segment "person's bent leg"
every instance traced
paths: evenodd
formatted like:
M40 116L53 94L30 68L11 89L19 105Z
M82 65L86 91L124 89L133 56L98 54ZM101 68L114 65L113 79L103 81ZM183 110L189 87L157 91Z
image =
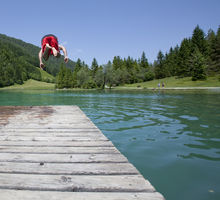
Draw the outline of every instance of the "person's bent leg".
M54 56L57 57L58 56L58 52L53 46L52 51Z
M43 56L42 56L46 62L48 60L50 53L50 45L49 47L50 41L50 37L45 37L42 42L42 46Z
M48 46L45 46L45 49L43 55L44 60L47 61L49 57L49 53L50 49Z
M61 56L60 52L58 52L56 58L59 58Z
M51 39L50 43L52 47L52 52L55 57L59 57L60 55L58 44L58 42L56 38L55 37L51 37Z

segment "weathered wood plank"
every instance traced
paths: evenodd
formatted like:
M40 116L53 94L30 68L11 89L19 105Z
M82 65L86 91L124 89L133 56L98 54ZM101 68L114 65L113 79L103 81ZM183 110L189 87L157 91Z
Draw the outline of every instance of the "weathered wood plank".
M20 154L12 153L0 153L0 162L33 162L42 163L40 162L47 163L117 163L128 162L127 158L125 157L121 154L32 154L18 153Z
M5 136L12 136L21 137L26 136L31 137L29 136L36 137L34 136L41 137L59 137L90 137L95 136L100 137L100 133L98 132L76 132L72 133L66 132L67 133L63 132L62 133L58 132L40 132L37 131L33 132L3 132L0 133L0 137Z
M7 141L37 141L35 142L42 141L51 141L49 142L58 141L68 142L73 141L108 141L108 139L101 137L103 136L98 137L100 136L94 137L82 137L84 136L77 137L79 136L73 137L75 136L71 137L22 137L4 136L3 135L2 140Z
M91 121L89 119L83 118L75 118L75 119L70 116L72 115L62 115L63 119L62 121L56 121L60 119L57 117L52 119L46 116L45 116L38 117L38 115L34 116L35 115L31 115L32 119L33 118L32 122L39 122L39 123L50 122L60 124L69 124L67 123L76 124L77 122L80 123L87 123L91 124ZM15 118L11 118L10 121L15 123L16 124L24 123L31 117L18 117L18 116ZM1 115L0 114L1 118L9 117L6 115ZM1 119L1 121L6 121L5 119ZM44 118L45 117L45 118L42 122L42 118ZM17 121L18 120L20 121Z
M11 129L3 128L5 129L0 129L0 136L15 135L44 135L51 136L70 135L74 136L75 135L98 135L102 134L97 128L91 129L54 129L45 129L41 128L37 129Z
M97 139L108 140L107 138L99 134L95 134L97 133L93 134L59 134L25 134L10 134L0 135L0 141L10 140L15 141L17 137L19 140L32 140L34 138L39 138L39 140L43 140L44 137L47 140L55 140L51 138L55 138L57 140L71 140L77 138L88 138L88 139L92 138Z
M156 192L152 193L128 193L98 192L62 192L52 191L54 192L48 191L28 191L12 190L8 190L0 189L1 199L2 200L31 200L29 199L38 200L48 200L48 196L50 200L75 200L73 199L80 200L164 200L163 196L160 194Z
M77 163L71 164L73 163L66 164L68 163L42 163L44 162L38 163L21 163L4 162L0 163L0 173L9 173L30 174L39 174L60 175L136 175L140 173L129 163Z
M103 176L89 175L91 176L85 175L70 175L66 176L60 175L40 175L18 174L0 174L0 189L8 189L31 190L36 190L53 191L86 192L155 192L155 190L151 184L140 175L113 175Z
M128 162L126 158L123 155L119 154L35 154L37 153L33 154L17 153L19 154L13 153L0 153L0 162L34 162L41 163L39 162L48 163L115 163Z
M33 141L25 141L25 144L24 141L10 141L0 140L0 146L12 146L15 148L16 146L20 146L27 147L25 146L40 147L46 147L50 146L57 147L113 147L113 145L111 141L101 141L97 140L95 141L65 141L65 142L58 140L60 141L37 141L39 142Z
M67 113L76 113L76 112L80 113L80 114L85 116L85 115L78 106L73 106L75 105L70 106L66 106L62 105L63 106L1 106L1 113L6 114L8 114L8 111L12 111L12 110L16 111L29 112L45 114L49 113L52 111L50 110L52 107L53 111L53 112L62 113L62 114ZM40 112L43 111L42 113Z
M49 118L43 120L43 122L41 118L37 118L30 121L28 124L26 123L28 119L18 119L20 118L12 119L11 117L10 122L13 122L13 125L17 126L18 125L25 125L23 126L31 125L29 126L38 125L35 123L41 124L52 123L50 124L57 125L55 124L60 125L74 125L78 124L82 125L87 124L93 125L90 120L84 119L75 119L77 120L71 119L71 117L70 115L68 120L58 121L56 121L60 119L53 119ZM66 116L61 116L64 117Z
M21 127L24 128L34 128L36 129L44 127L42 128L47 129L66 129L68 128L70 129L79 128L77 129L82 128L80 129L88 127L88 124L82 123L84 124L53 124L49 123L33 124L31 123L23 125L22 123L20 124L14 124L10 123L7 127L8 128L20 129ZM95 125L91 125L90 128L96 128Z
M119 153L119 151L114 147L30 147L16 146L16 148L12 146L0 146L0 153L19 153L17 152L24 153L47 153L66 154L82 153L101 154L105 154L107 153L112 154Z
M0 131L2 133L7 133L11 132L22 133L28 132L29 134L30 132L37 133L55 133L98 133L102 134L102 132L98 129L96 127L90 128L91 127L81 128L76 128L72 129L68 128L64 129L56 129L50 128L52 129L47 129L42 127L37 129L29 128L24 129L23 127L19 128L20 129L9 128L6 126L4 126Z

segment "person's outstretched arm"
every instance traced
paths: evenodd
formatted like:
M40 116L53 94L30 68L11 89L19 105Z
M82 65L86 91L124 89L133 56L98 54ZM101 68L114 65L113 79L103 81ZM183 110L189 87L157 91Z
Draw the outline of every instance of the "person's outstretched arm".
M42 61L42 48L39 53L39 58L40 64L40 68L43 69L44 65Z
M64 53L64 60L67 64L68 60L67 51L65 47L61 45L59 45L59 47Z

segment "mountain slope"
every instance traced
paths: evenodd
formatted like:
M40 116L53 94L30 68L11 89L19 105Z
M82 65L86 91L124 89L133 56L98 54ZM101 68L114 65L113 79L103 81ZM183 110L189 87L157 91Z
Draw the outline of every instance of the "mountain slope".
M32 44L24 42L24 41L14 38L1 34L0 35L0 42L14 46L16 48L22 49L21 50L25 56L25 59L29 62L36 67L40 66L39 65L38 52L39 54L40 48ZM61 63L65 62L63 61L64 57L63 56L59 59L58 59L51 57L46 63L46 71L54 76L58 73ZM70 61L66 64L65 65L69 68L73 70L76 63L71 60L68 60Z
M33 79L41 81L54 82L54 77L58 73L61 63L63 63L63 57L60 59L49 58L50 61L46 63L46 71L52 75L50 75L43 71L39 70L39 64L38 55L40 48L32 44L26 43L21 40L6 36L7 35L0 34L0 87L12 85L16 83L21 85L25 81L29 79ZM71 60L65 65L73 70L75 63Z

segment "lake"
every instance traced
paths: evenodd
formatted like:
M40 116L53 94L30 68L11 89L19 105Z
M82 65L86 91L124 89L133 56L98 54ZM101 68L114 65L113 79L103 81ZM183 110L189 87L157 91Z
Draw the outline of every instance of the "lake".
M164 195L167 200L220 200L220 90L212 91L51 91L47 90L37 91L14 91L0 91L0 105L78 105L96 125L101 130L141 173L145 178L149 180L158 191Z

